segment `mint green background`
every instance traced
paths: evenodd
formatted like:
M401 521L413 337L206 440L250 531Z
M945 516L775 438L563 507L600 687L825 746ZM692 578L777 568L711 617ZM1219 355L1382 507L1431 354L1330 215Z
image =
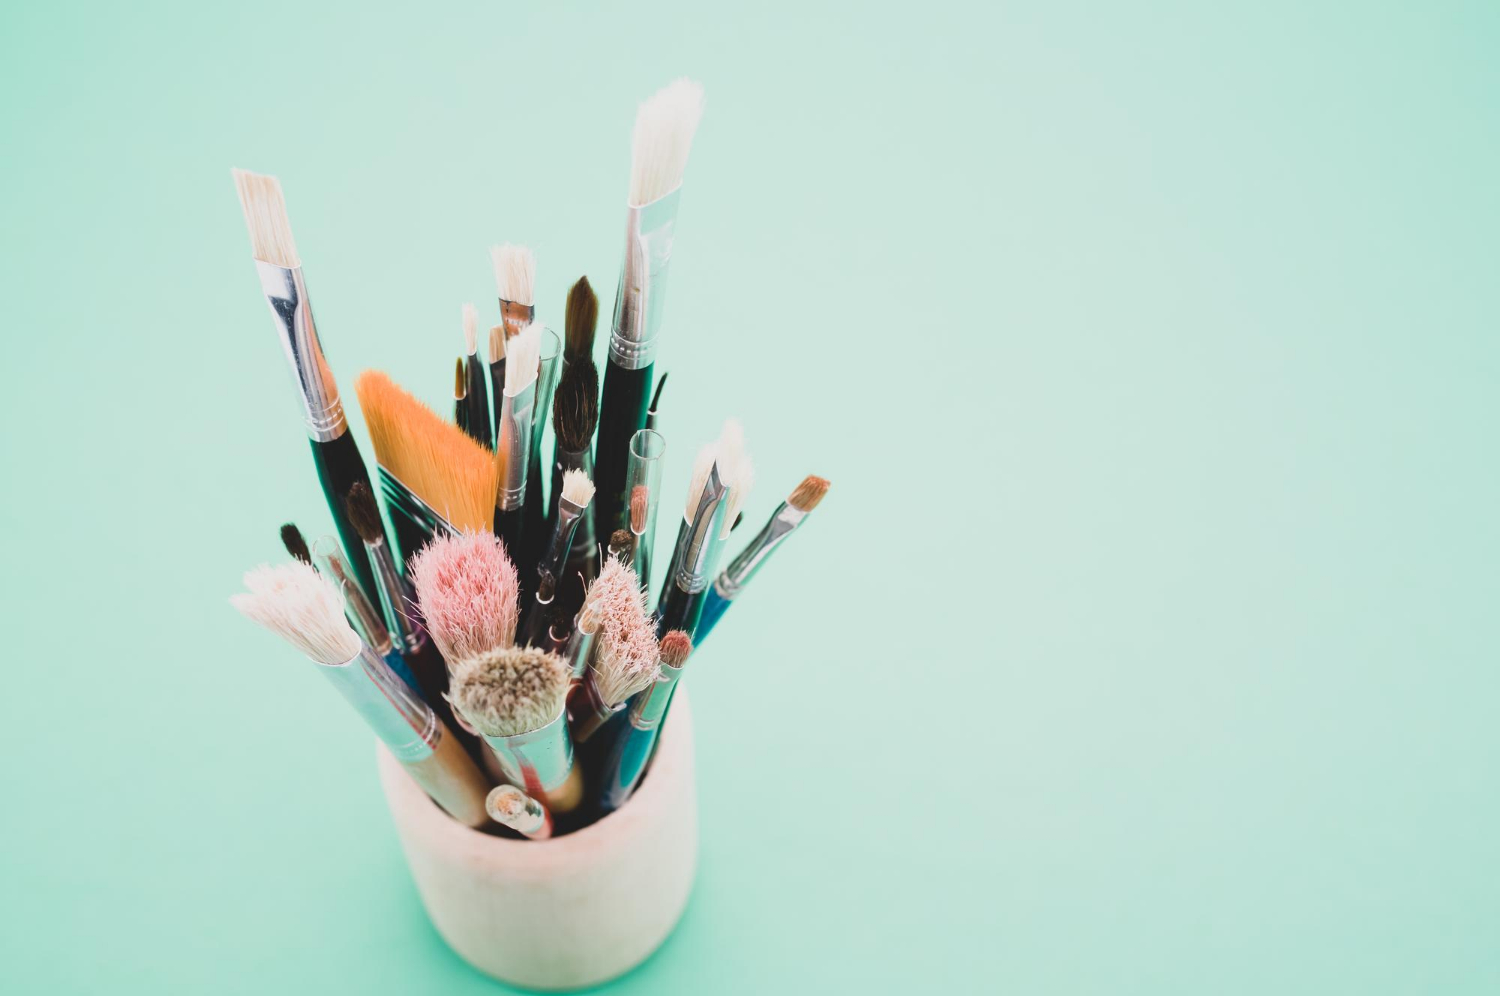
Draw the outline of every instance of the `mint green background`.
M446 395L462 300L492 301L486 246L509 239L537 247L542 314L558 321L567 284L586 271L611 301L635 103L679 73L703 79L710 102L689 168L664 346L670 494L682 491L689 455L729 413L743 417L759 470L753 524L808 471L832 478L832 496L694 662L703 853L693 902L675 936L617 992L1478 993L1500 990L1496 453L1499 10L1494 4L758 5L416 5L396 15L365 4L10 5L0 17L3 151L6 674L0 845L0 987L12 992L494 992L440 942L421 910L376 786L368 737L312 672L224 605L243 568L276 555L279 523L328 528L280 356L255 287L229 166L281 174L332 361L348 395L359 368L384 367L437 403Z

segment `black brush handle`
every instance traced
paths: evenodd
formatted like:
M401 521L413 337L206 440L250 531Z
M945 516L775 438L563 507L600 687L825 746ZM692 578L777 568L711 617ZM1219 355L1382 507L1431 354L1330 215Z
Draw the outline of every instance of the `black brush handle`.
M595 462L595 527L597 536L608 537L616 529L628 528L628 456L631 437L645 425L654 365L634 370L622 369L611 360L606 367L602 392Z
M518 582L518 605L524 607L530 604L529 600L536 584L536 571L534 563L528 566L524 564L521 553L524 540L525 512L523 506L508 510L496 509L493 527L494 534L502 540L506 554L517 570Z
M499 440L501 433L500 422L505 372L505 359L501 358L491 362L489 366L491 386L491 393L494 399L493 410L493 440Z
M524 501L523 552L527 571L535 575L550 537L547 522L547 504L544 499L542 485L542 469L539 449L531 453L528 465L528 474ZM517 561L518 570L523 564Z
M350 488L356 483L362 483L373 491L368 473L352 433L347 430L332 441L310 441L319 479L346 556L367 598L377 599L374 574L362 539L348 518L346 501Z
M465 400L468 410L466 430L471 437L487 448L493 448L492 424L486 380L485 365L475 356L466 356L465 361L466 383L467 396Z
M682 590L673 580L669 579L659 602L657 625L657 638L661 638L669 631L679 629L691 634L695 631L703 609L704 602L703 593L690 594Z

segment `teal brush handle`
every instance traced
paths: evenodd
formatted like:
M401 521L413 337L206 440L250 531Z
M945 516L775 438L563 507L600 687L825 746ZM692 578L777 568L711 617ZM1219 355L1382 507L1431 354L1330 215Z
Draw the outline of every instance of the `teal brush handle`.
M719 592L718 585L714 584L709 587L705 594L701 614L692 635L694 646L700 645L732 603L732 599L726 597Z

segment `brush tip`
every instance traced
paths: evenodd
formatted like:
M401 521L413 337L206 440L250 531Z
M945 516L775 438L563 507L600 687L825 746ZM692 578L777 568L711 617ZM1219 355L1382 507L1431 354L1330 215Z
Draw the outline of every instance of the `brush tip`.
M571 503L578 506L587 506L591 501L595 493L595 486L593 482L583 470L571 469L564 473L562 484L562 498Z
M294 268L301 265L292 234L281 186L277 177L233 168L231 172L235 184L252 245L252 254L255 259L281 267Z
M461 356L456 359L455 369L454 392L454 400L464 400L467 396L467 381L465 373L465 367L464 358Z
M301 563L311 565L312 561L309 547L299 529L294 523L287 522L280 527L280 536L283 544L288 554Z
M477 351L478 317L477 308L471 303L465 303L462 307L462 323L467 355L474 355Z
M498 296L502 300L530 307L534 305L535 254L531 248L507 243L491 247L491 255Z
M665 634L660 641L660 653L662 663L670 667L679 668L685 664L693 648L691 637L688 633L682 630L672 630Z
M823 499L830 487L830 481L814 475L808 475L800 482L787 499L787 503L794 508L804 513L812 511Z
M649 505L649 489L644 485L636 485L631 492L629 505L630 513L630 529L633 533L640 534L645 532Z
M558 655L528 647L505 647L460 660L451 669L449 700L481 735L499 737L513 736L539 729L556 719L562 712L572 668Z
M632 543L632 534L626 529L617 529L611 533L609 541L609 549L611 554L617 557L624 555L628 552Z
M565 349L567 358L571 361L591 355L596 331L598 308L598 299L587 278L583 276L573 286L568 293L565 327Z
M576 453L589 449L597 425L599 388L597 368L591 358L584 356L570 361L564 369L554 396L553 425L559 447L567 452Z
M506 338L504 325L495 325L490 328L488 335L488 350L489 362L493 364L504 359L506 355Z
M346 505L350 521L364 542L372 544L383 542L384 533L379 510L373 493L365 482L356 482L351 487L348 493Z
M513 644L518 615L518 578L516 568L506 554L501 541L487 530L436 537L412 559L408 572L429 631L443 657L451 663Z
M682 77L672 82L640 105L633 134L630 202L634 205L648 204L669 193L680 185L695 133L703 112L704 97L702 84Z

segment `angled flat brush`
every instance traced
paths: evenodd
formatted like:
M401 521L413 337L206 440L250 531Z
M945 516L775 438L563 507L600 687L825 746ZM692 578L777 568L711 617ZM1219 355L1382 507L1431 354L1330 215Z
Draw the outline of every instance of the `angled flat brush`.
M703 89L697 82L679 78L640 105L634 128L625 253L613 313L607 363L603 383L595 479L599 493L595 527L603 536L626 526L628 446L633 433L644 427L666 297L666 286L685 166L703 109Z
M337 386L317 333L300 259L293 236L278 178L237 169L232 171L251 241L253 255L262 290L293 375L318 476L339 535L360 584L367 592L373 590L373 571L343 507L343 496L355 481L369 482L369 475L349 427Z
M774 553L796 530L827 494L831 482L823 478L808 474L776 510L762 529L716 578L706 595L694 638L701 645L728 608Z

